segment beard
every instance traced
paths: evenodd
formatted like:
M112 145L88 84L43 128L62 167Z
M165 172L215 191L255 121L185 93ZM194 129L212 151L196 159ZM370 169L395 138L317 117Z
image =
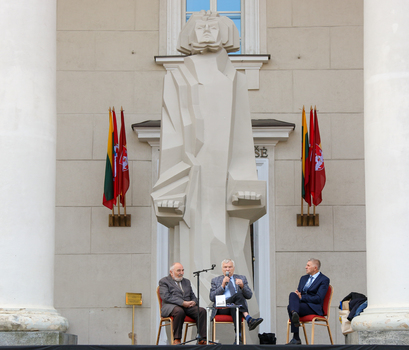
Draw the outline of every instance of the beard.
M178 282L181 282L183 280L183 276L181 277L174 277L174 280Z

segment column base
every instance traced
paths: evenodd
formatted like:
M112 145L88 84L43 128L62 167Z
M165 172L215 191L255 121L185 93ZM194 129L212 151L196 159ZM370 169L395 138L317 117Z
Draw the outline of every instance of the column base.
M12 331L10 332L0 332L0 346L17 346L40 345L77 345L77 341L78 339L77 335L62 333L64 332L51 331L29 332L18 331L14 332Z
M27 309L24 308L20 309L0 309L0 332L19 332L17 331L27 332L46 331L59 332L63 333L67 331L69 325L67 319L63 317L54 309L48 309L44 310L40 309Z
M361 314L352 320L352 328L359 333L359 344L405 345L409 345L409 310L405 308L375 309L368 308Z
M364 345L409 345L409 330L407 331L358 331L359 344Z

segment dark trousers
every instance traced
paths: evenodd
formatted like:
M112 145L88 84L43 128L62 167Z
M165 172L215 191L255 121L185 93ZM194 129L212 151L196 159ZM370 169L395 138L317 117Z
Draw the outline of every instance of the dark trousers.
M243 312L248 312L246 301L242 293L237 293L225 300L227 304L231 304L233 303L237 305L241 305L239 308L239 320L241 320L243 316ZM218 309L217 314L226 315L231 315L233 319L235 333L236 331L236 308L230 308L226 309Z
M198 307L199 306L195 306L190 308L186 308L179 306L175 306L171 314L169 315L173 317L173 325L174 339L181 339L183 327L185 316L189 316L195 320L197 325ZM202 338L206 338L206 312L204 308L200 307L199 310L199 327L198 332Z
M296 293L292 292L289 296L289 304L287 309L288 309L289 318L291 322L291 332L294 333L298 333L299 331L299 327L295 327L292 322L291 318L292 314L292 312L297 312L300 317L312 314L316 314L315 313L310 307L307 303L302 302Z

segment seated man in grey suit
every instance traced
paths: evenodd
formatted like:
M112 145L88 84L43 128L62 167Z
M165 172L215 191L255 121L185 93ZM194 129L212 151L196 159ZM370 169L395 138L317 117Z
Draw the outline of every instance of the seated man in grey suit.
M291 322L291 331L293 334L293 339L287 344L302 344L299 335L299 317L312 314L323 315L323 305L324 299L328 290L330 281L328 277L327 277L319 271L321 266L320 260L311 258L307 263L305 268L307 274L301 277L297 290L290 293L289 300L288 311Z
M209 297L211 301L215 303L216 295L225 295L226 299L226 303L231 304L241 305L240 310L239 317L245 317L250 331L255 329L263 320L262 318L252 318L249 314L246 299L250 299L253 294L249 286L245 276L234 274L235 265L234 261L230 259L222 260L221 266L223 275L213 278L211 282L211 288ZM214 309L212 315L212 320L216 314L230 314L233 319L235 329L236 327L236 308L230 308L228 309Z
M174 263L170 269L170 274L159 281L159 292L162 299L161 317L167 317L172 316L173 320L174 344L176 345L181 343L182 330L184 321L186 315L192 318L197 322L198 310L197 299L192 289L190 281L183 277L184 273L184 267L179 263ZM206 312L204 308L199 308L199 328L198 332L201 338L199 341L200 346L206 344Z

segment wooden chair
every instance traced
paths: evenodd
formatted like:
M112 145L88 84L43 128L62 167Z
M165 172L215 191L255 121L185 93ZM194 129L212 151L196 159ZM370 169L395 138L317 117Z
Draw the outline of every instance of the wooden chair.
M330 284L328 290L324 299L323 308L324 314L323 316L319 315L308 315L300 317L300 326L302 326L305 338L306 344L309 344L305 327L305 323L312 323L311 336L311 344L314 344L314 339L315 325L323 326L327 327L331 343L333 346L333 340L329 324L330 308L332 298L333 294L333 288ZM289 337L291 322L292 321L288 320L287 325L287 344L289 341Z
M233 319L231 315L216 315L214 319L213 320L213 327L212 338L213 342L215 342L216 336L216 324L234 324ZM241 326L242 340L243 344L247 344L246 343L245 323L246 323L244 318L242 318L241 322Z
M162 327L170 326L171 340L171 345L175 344L174 343L173 330L173 317L164 317L160 316L160 323L158 331L156 345L158 345L161 331ZM195 320L191 318L188 316L186 316L184 321L184 325L186 325L184 335L183 342L186 342L188 327L193 326L197 325L196 324ZM157 297L159 305L159 312L161 313L162 304L162 300L160 296L159 289L159 285L156 290Z

